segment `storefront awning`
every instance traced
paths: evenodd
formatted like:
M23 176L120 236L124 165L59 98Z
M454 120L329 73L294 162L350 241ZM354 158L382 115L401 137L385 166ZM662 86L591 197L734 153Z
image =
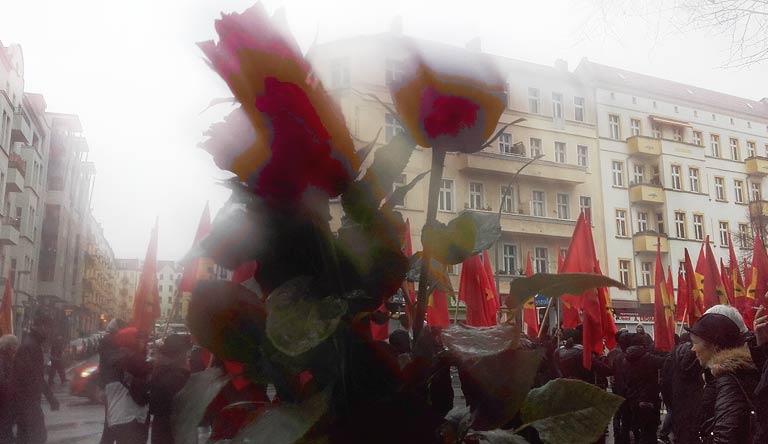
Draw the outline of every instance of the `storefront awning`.
M690 123L683 121L673 119L664 117L655 116L651 115L650 118L652 122L657 123L668 125L678 126L685 127L692 127Z

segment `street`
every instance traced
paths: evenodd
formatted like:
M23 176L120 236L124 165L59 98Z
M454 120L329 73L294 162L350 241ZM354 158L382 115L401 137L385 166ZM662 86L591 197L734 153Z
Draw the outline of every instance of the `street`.
M62 385L57 378L53 388L54 393L60 402L60 409L52 412L47 402L43 401L43 412L44 412L49 444L93 444L99 441L103 429L104 413L104 406L93 402L85 398L71 396L68 382ZM72 381L72 366L68 369L67 378Z

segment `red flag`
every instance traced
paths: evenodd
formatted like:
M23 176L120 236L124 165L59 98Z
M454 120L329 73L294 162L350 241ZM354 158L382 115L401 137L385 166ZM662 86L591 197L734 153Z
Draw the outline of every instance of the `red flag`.
M689 287L683 273L683 267L680 267L678 274L678 290L675 314L675 321L680 322L684 322L687 315L687 311L689 295Z
M701 246L694 273L693 272L694 280L689 280L689 284L691 291L691 299L694 305L694 311L698 313L695 320L697 320L704 314L706 310L704 302L704 279L705 269L707 269L704 245L703 243ZM688 324L692 326L695 322ZM690 286L692 281L694 285Z
M463 262L460 279L459 300L464 300L466 307L466 324L472 326L491 326L496 325L496 313L498 309L498 300L494 297L491 285L488 281L484 266L481 259L481 255L477 254L470 257Z
M669 303L672 304L673 322L674 324L674 304L675 300L674 295L674 283L671 271L671 267L669 264L668 266L666 283L667 287L667 292ZM674 331L674 325L673 327L673 333Z
M706 309L719 304L729 304L720 274L719 267L716 260L709 241L708 235L705 242L707 252L706 255L706 266L704 269L704 280L703 284L704 294L704 305Z
M729 253L730 283L731 283L733 300L732 303L739 311L744 318L744 310L746 294L745 291L744 283L734 249L730 233L729 234Z
M523 309L523 330L529 337L533 338L538 337L539 329L540 328L538 316L535 305L535 297L525 302ZM532 276L533 274L530 252L527 253L525 275L528 276Z
M500 307L499 296L495 281L495 277L492 271L488 251L484 249L483 254L483 263L487 281L490 287L491 291L493 295L493 303L491 307L494 317L494 325L496 314Z
M755 237L752 264L752 278L755 282L755 292L754 294L755 306L766 305L765 295L768 290L768 256L766 253L761 235L758 232Z
M11 280L10 269L9 274L6 280L2 302L0 304L0 335L13 334L13 312L12 308L13 300L13 293L11 285Z
M563 267L564 260L564 256L563 255L560 247L558 245L557 254L557 273L560 273Z
M207 277L208 273L208 266L213 265L209 258L196 257L191 263L184 267L184 272L179 287L179 291L184 292L192 292L198 280ZM211 226L209 205L207 201L199 221L197 231L194 240L193 245L197 244L210 232Z
M611 306L611 299L607 288L602 287L598 289L598 294L602 316L602 327L603 337L605 340L607 348L612 349L616 347L615 335L618 330L616 326ZM595 273L602 274L599 261L597 261Z
M734 305L733 296L732 280L728 279L729 273L728 269L725 266L722 257L719 259L720 263L720 274L723 285L724 291L729 305Z
M249 280L249 279L253 278L258 268L258 261L249 261L242 264L237 268L233 271L231 281L237 283L242 283Z
M580 213L564 260L560 271L563 273L593 273L595 269L596 260L594 249L594 245L591 241L591 228L584 218L583 213ZM562 295L560 299L562 305L563 317L562 322L564 328L575 328L580 322L578 310L583 308L586 293L583 295Z
M427 315L427 324L431 326L439 326L446 329L450 324L449 314L448 310L447 297L444 292L436 288L428 298Z
M670 297L667 292L667 285L665 281L663 266L661 262L660 247L660 238L657 244L657 252L655 270L655 288L654 311L654 340L656 348L662 351L670 351L674 346L674 328L670 329L670 325L668 321L673 315L672 311L668 311Z
M131 325L137 328L138 330L148 334L153 332L155 320L160 317L160 309L157 276L157 258L158 228L156 220L155 228L153 228L145 259L134 299L132 321Z

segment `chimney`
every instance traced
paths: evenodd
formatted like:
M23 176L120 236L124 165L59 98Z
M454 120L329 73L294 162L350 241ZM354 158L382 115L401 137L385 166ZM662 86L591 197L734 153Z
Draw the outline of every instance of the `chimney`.
M481 37L477 37L467 42L466 47L468 50L476 52L480 52L482 51L481 44Z
M390 23L390 33L398 35L402 35L403 31L402 15L396 15L392 20Z
M568 72L568 64L566 60L562 59L557 59L554 64L555 69L556 69L562 72Z

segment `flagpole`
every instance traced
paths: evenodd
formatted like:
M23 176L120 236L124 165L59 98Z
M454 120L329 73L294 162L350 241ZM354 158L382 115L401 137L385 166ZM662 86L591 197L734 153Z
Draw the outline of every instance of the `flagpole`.
M688 308L687 306L684 310L683 319L680 325L680 329L679 330L678 335L682 334L683 326L684 326L687 315L687 308Z

